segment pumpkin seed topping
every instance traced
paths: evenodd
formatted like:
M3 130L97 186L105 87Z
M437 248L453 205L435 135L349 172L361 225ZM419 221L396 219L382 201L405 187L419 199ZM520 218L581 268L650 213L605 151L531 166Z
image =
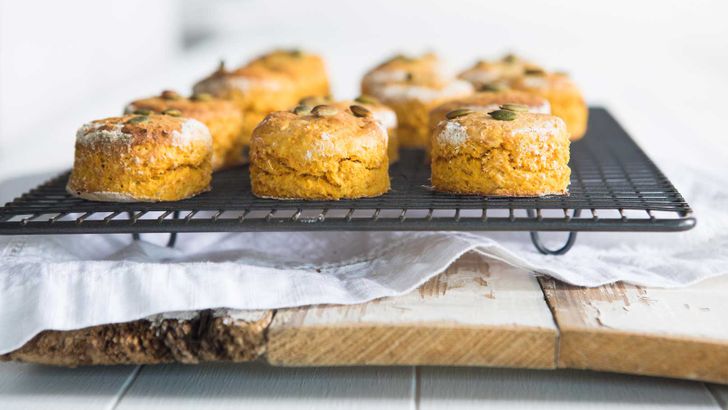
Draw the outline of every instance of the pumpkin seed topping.
M364 104L374 105L379 104L379 101L375 98L371 96L367 95L361 95L354 100L355 101Z
M481 86L480 85L479 91L486 92L498 92L506 90L508 88L506 85L497 83L491 83L489 84L485 84Z
M307 105L303 104L299 104L293 109L293 113L297 115L307 115L311 113L311 107Z
M164 90L161 94L161 98L167 100L177 100L183 98L178 93L172 90Z
M213 98L211 94L207 93L198 93L200 94L196 94L192 95L191 100L200 102L204 102L211 101Z
M473 113L472 109L463 108L462 109L458 109L454 110L451 111L446 114L446 118L450 120L463 116Z
M145 115L140 115L142 116L137 116L130 119L125 122L125 124L136 124L144 122L148 120L150 118L149 117Z
M332 106L326 105L319 105L310 110L312 114L320 117L331 116L335 115L338 113L338 109Z
M171 116L176 117L180 117L182 116L182 112L180 110L176 109L169 109L162 111L162 114Z
M521 104L518 104L509 103L498 106L500 109L505 110L516 112L527 112L529 109L529 107L525 105Z
M517 113L512 111L506 110L498 110L487 113L491 116L491 117L497 120L504 121L510 121L514 120L517 116Z
M362 106L358 105L351 105L350 108L351 112L357 117L371 117L372 115L371 111Z

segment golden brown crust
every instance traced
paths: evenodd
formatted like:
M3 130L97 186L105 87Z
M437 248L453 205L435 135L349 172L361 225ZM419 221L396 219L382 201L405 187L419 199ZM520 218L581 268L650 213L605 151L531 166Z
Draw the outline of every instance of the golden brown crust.
M546 114L518 113L513 121L499 121L484 112L473 113L440 123L433 134L432 149L432 183L436 190L455 193L506 196L536 196L567 193L570 175L569 162L569 140L565 124L560 118Z
M244 160L243 153L247 141L242 137L242 130L244 125L242 112L235 104L229 101L204 95L197 97L186 98L172 91L165 91L159 96L136 100L127 105L125 113L130 114L136 111L149 111L159 113L169 110L177 110L184 117L193 118L205 124L212 134L213 148L212 166L214 171L243 164Z
M390 164L399 160L399 140L397 134L397 117L395 112L389 107L371 98L360 99L358 100L342 100L328 103L346 112L351 113L351 106L354 105L362 106L372 113L374 119L378 121L382 126L386 128L388 136L388 155Z
M496 92L479 92L463 98L454 99L436 107L430 112L429 118L430 129L434 130L439 122L445 119L448 112L458 109L466 108L475 111L484 111L484 112L496 110L500 105L508 103L520 104L528 106L530 112L542 113L546 114L550 113L550 105L546 99L535 94L522 91L512 90L504 90Z
M578 87L567 75L560 73L542 73L533 75L526 75L512 81L511 85L514 89L521 90L539 95L547 99L551 106L552 114L561 117L566 123L572 141L582 138L586 132L588 120L588 107Z
M84 125L77 134L74 165L67 187L68 193L91 200L122 202L135 201L167 201L183 199L208 190L211 179L211 136L206 126L195 119L152 114L147 116L133 115L103 119Z
M361 87L362 94L367 95L373 95L376 93L375 88L383 84L410 82L415 81L419 83L437 83L441 76L440 70L441 70L439 58L435 53L428 53L418 56L396 55L368 71L364 76L362 80Z
M249 67L262 66L274 71L286 73L291 77L298 87L297 91L299 98L310 95L328 95L330 92L329 83L324 61L320 56L295 49L293 50L276 50L263 55L251 61L248 65Z
M320 57L309 53L278 50L259 57L247 64L232 71L225 69L224 65L211 75L194 85L194 93L208 93L216 97L231 100L243 111L244 121L242 133L244 142L247 146L254 127L268 114L275 111L285 110L296 104L301 98L311 95L328 95L330 92L328 79L323 61Z
M289 112L276 112L267 116L254 131L251 143L251 159L250 170L253 193L260 197L311 199L333 199L367 197L381 195L389 189L387 146L387 135L379 123L371 117L357 117L341 110L331 115L299 115Z
M429 110L451 99L467 96L473 92L472 86L467 82L450 78L443 76L440 70L440 62L435 54L428 54L423 56L415 58L399 56L389 60L369 71L362 80L362 89L365 94L372 95L390 107L396 112L398 121L397 134L401 146L416 147L426 147L429 139Z
M471 82L476 89L480 89L484 86L494 84L505 84L514 79L523 76L527 70L540 69L538 66L520 57L510 54L498 60L479 60L474 65L460 73L458 77L464 80Z

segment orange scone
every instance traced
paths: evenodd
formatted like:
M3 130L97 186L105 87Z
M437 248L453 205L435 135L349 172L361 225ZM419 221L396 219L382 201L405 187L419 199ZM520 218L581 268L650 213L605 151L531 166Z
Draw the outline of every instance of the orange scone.
M220 98L229 99L238 104L244 115L243 140L247 146L254 127L268 114L275 111L285 110L296 104L301 98L313 95L324 96L329 94L329 84L323 61L319 56L297 50L291 51L274 51L256 58L240 68L230 71L221 64L216 72L196 84L193 89L195 94L207 93Z
M525 106L510 105L490 113L459 110L448 115L448 120L440 123L433 134L431 160L432 183L435 190L460 194L472 194L498 196L537 196L567 193L570 178L568 133L564 122L558 117L546 114L528 113Z
M270 112L286 109L296 104L300 97L293 79L287 73L276 71L260 66L243 67L232 71L227 70L222 63L216 72L196 84L193 89L194 94L209 94L218 98L232 100L239 108L243 114L242 140L245 145L249 145L250 135L259 122Z
M469 82L474 86L476 90L484 90L506 84L510 81L523 75L526 70L538 68L534 64L512 54L508 54L499 60L479 60L474 65L460 73L458 77Z
M83 125L77 132L74 166L66 188L70 194L86 199L98 201L125 202L143 201L148 202L181 200L209 190L211 179L212 138L207 127L198 120L170 115L151 114L147 115L129 115L98 120Z
M140 114L172 112L179 113L181 116L198 120L206 125L211 132L213 149L212 160L213 171L242 164L244 163L244 143L242 137L243 115L234 103L213 97L208 94L197 94L186 98L173 91L163 91L160 96L136 100L127 105L125 109L125 114L141 113Z
M404 82L414 76L419 78L426 77L439 76L442 68L441 63L438 57L435 53L428 53L415 57L400 54L389 59L377 66L367 72L362 79L361 90L363 95L371 95L375 89L383 84Z
M511 88L537 94L547 99L551 106L551 112L565 121L572 141L582 138L586 132L588 119L588 109L580 90L566 74L560 73L547 73L542 70L533 69L526 71L525 75L516 79L511 82Z
M261 56L251 61L247 66L260 66L265 67L273 71L283 72L289 74L295 83L299 98L310 96L325 96L330 94L330 89L329 82L324 62L320 56L297 49L291 50L276 50Z
M429 110L451 99L463 97L473 92L472 86L466 81L448 78L439 71L439 63L436 58L431 55L427 55L418 59L399 57L379 66L365 75L362 84L362 89L393 109L396 113L398 122L397 133L400 145L408 147L426 147L429 137Z
M251 143L250 175L253 194L259 197L283 199L310 199L315 200L369 197L378 196L388 191L390 186L388 171L387 144L387 135L384 129L373 117L371 113L363 107L354 109L353 113L328 105L320 105L310 109L305 106L299 106L292 112L276 112L267 116L254 131Z
M388 155L390 164L399 160L399 143L396 130L397 124L397 117L394 111L371 96L362 95L353 100L343 100L335 101L327 97L308 97L301 100L299 105L307 106L312 108L317 105L326 104L334 106L342 110L351 111L352 106L359 105L370 111L375 119L386 129L388 136Z

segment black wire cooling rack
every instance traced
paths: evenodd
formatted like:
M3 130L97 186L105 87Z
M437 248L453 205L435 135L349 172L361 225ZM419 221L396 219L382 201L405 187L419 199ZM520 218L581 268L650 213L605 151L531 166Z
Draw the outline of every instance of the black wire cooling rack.
M140 233L172 232L169 245L173 245L176 232L251 231L331 231L335 230L400 231L530 231L534 244L542 253L563 254L572 246L578 231L680 231L692 228L696 221L688 204L670 182L605 109L593 107L590 111L589 132L583 139L572 144L571 159L572 176L569 195L532 198L461 196L433 192L429 187L429 169L420 150L403 150L400 161L390 168L392 187L390 192L378 198L335 201L286 201L256 198L252 195L246 166L214 174L212 191L187 200L156 203L110 203L87 201L70 196L65 191L68 172L41 185L0 208L0 234L133 233L137 239ZM537 231L571 231L567 244L558 249L549 251L540 241Z

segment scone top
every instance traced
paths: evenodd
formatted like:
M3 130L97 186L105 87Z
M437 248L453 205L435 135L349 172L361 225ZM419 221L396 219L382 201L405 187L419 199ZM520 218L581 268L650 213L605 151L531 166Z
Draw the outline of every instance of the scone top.
M509 54L497 60L479 60L471 67L460 73L458 77L471 83L478 89L486 88L493 85L502 85L507 84L512 80L521 76L528 70L533 69L540 69L538 66L522 58L512 54Z
M538 95L524 91L510 90L505 90L501 91L479 92L466 97L451 100L440 105L432 110L430 114L432 128L436 127L439 122L446 119L447 113L457 109L468 109L472 111L489 112L498 110L501 105L510 103L525 105L529 112L546 114L550 114L550 104L546 99Z
M256 93L277 92L294 89L295 84L291 76L284 72L272 70L262 65L245 66L232 70L228 70L222 61L217 70L209 76L195 84L193 88L194 94L209 94L216 97L226 99L244 99L248 97L252 98Z
M211 146L212 140L208 128L198 120L178 116L176 112L169 115L151 113L147 115L139 115L133 114L96 120L86 124L79 128L76 135L76 145L103 145L127 147L142 145L165 146L184 146L193 143L200 143Z
M208 93L194 94L190 97L185 97L174 91L169 90L165 90L158 96L141 99L133 101L126 106L124 112L125 114L144 113L149 114L150 112L161 113L178 111L182 117L194 118L203 122L219 118L238 117L242 115L238 107L230 101L214 97Z
M440 122L432 135L432 156L446 157L466 153L479 157L484 156L490 150L498 147L527 144L534 141L557 145L569 146L569 135L564 122L561 118L551 115L528 112L526 106L514 104L504 104L501 109L488 113L463 109L450 112L446 121Z
M293 76L305 75L314 72L321 73L325 73L325 65L323 59L318 55L298 49L291 49L289 50L275 50L258 57L248 63L247 67L263 67L275 71L286 72Z
M550 72L540 69L531 69L526 71L524 75L511 81L511 85L512 89L536 92L559 91L569 91L578 92L578 88L571 78L565 72Z
M358 105L365 108L370 111L375 119L383 126L387 129L392 129L397 127L397 117L395 111L382 103L374 97L365 95L361 95L353 100L334 100L329 97L320 97L312 96L301 99L299 105L313 108L318 105L331 105L343 111L347 111L351 113L351 107Z
M461 97L473 93L473 86L466 81L450 78L444 74L439 60L435 54L427 54L421 57L415 58L403 56L396 56L367 73L362 80L362 92L376 97L384 101L408 101L413 100L426 102L444 99Z
M269 114L254 131L251 141L251 162L267 157L284 158L293 167L299 167L303 165L333 159L350 159L366 163L387 161L386 151L387 147L387 132L374 118L371 112L360 106L351 110L343 110L330 105L319 105L312 108L300 105L293 112L281 111Z
M419 56L409 56L401 54L394 56L386 61L375 67L366 73L362 80L362 94L369 94L372 88L382 84L404 82L411 81L413 77L421 78L434 76L438 77L442 75L441 63L438 57L435 53L429 53Z

